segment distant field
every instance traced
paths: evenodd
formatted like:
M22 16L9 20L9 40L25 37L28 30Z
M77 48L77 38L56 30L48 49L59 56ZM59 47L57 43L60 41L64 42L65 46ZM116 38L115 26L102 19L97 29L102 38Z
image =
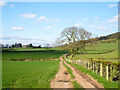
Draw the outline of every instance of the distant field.
M58 58L62 55L66 53L65 51L62 51L50 50L49 51L45 50L41 51L43 50L39 51L31 51L27 52L29 51L23 51L25 52L22 51L18 52L20 51L16 52L3 52L2 54L2 58L5 59L45 59L54 58Z
M7 61L3 60L2 63L2 87L5 88L50 88L50 81L47 80L53 79L55 75L58 71L59 67L59 61L51 61L47 60L43 61Z
M86 51L81 52L84 53L88 53L86 54L79 54L75 55L74 59L83 59L98 58L106 58L107 61L113 61L117 62L118 60L119 59L115 59L113 58L118 58L118 43L117 42L115 43L104 43L94 44L90 46L88 46L86 47ZM78 53L81 53L79 50ZM116 51L111 51L114 50ZM109 52L110 51L112 52Z
M114 50L118 50L118 43L101 43L99 44L94 44L90 46L88 46L87 45L86 50L95 51L107 51Z
M78 51L77 53L84 53L93 54L98 53L99 54L100 53L104 53L109 51L81 51L83 52Z
M3 48L2 50L15 51L37 51L46 50L44 51L49 50L59 50L59 48L34 48L28 47L24 48L20 47L21 48Z
M74 59L75 58L87 59L92 58L118 58L118 51L117 50L109 53L101 54L79 54L75 55Z

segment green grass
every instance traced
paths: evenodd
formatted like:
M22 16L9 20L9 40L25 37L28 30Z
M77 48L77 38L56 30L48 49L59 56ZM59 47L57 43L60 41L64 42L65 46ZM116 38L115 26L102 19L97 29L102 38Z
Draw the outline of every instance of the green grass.
M58 51L54 50L50 51L52 50L46 51L47 50L43 51L45 50L41 51L43 50L39 51L26 51L28 52L24 51L23 53L23 51L9 52L3 52L2 54L2 58L5 59L34 59L32 58L37 59L48 59L52 57L53 58L58 58L62 55L66 53L65 51Z
M74 90L79 90L77 89L81 90L85 90L82 86L75 81L72 81L73 86Z
M87 74L91 75L90 76L94 77L95 80L96 78L98 82L102 83L104 88L118 88L118 82L113 82L115 81L112 82L108 81L103 77L101 77L101 76L97 74L92 72L93 71L86 69L88 68L84 68L80 65L74 64L69 63L71 62L67 62L68 64L73 65L79 70L84 73Z
M72 71L67 65L63 63L63 64L67 69L68 73L70 74L72 79L76 77L74 76Z
M58 61L51 61L47 60L43 61L7 61L3 60L2 63L2 87L5 88L50 88L50 81L47 80L52 80L50 79L54 78L55 74L57 73L59 68L59 64L60 60Z
M118 50L118 43L101 43L97 44L94 44L90 46L88 46L87 45L86 50L88 50L95 51L93 50L98 51L107 51L114 50Z
M83 51L82 53L86 53L90 54L99 53L97 54L101 53L109 52L107 51ZM77 53L81 53L82 52L78 51Z
M8 51L38 51L45 50L43 51L50 50L61 50L58 48L47 48L41 47L43 48L36 48L28 47L22 48L24 47L21 47L17 48L2 48L3 51L7 50Z
M118 51L117 50L109 53L101 54L79 54L75 55L74 59L75 57L75 59L78 58L84 59L95 58L118 58Z

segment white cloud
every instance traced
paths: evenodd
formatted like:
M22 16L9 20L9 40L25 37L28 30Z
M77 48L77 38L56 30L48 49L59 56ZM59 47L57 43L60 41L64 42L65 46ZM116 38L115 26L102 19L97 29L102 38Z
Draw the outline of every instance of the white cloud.
M110 27L117 28L118 28L118 25L110 25Z
M50 20L50 22L59 22L61 20L59 19L54 19Z
M45 16L40 16L42 17L39 17L35 20L38 22L42 22L40 23L45 22L51 22L55 23L56 22L60 22L60 19L49 19Z
M36 16L36 14L32 14L28 13L30 14L23 14L21 15L25 18L35 18Z
M0 1L0 6L6 6L7 5L5 1Z
M89 27L90 29L94 28L94 25L90 25Z
M52 26L46 26L45 29L52 29Z
M118 5L114 4L109 4L109 8L112 8Z
M75 24L75 26L79 27L83 25L82 23L79 23Z
M2 36L1 38L0 36L0 41L1 39L3 44L8 44L21 43L24 45L26 45L32 43L32 44L37 46L40 45L44 46L48 43L49 43L51 47L53 44L53 42L51 41L41 39L37 38L26 38L18 36Z
M98 29L103 30L108 30L106 31L111 30L110 28L103 26L98 26Z
M14 7L16 5L11 4L10 7Z
M100 17L94 17L95 21L96 20L100 19Z
M23 30L23 27L13 27L12 30L19 31L19 30Z
M110 18L107 22L110 23L117 23L118 21L118 15L114 16L111 20ZM120 18L120 15L119 16Z
M89 19L87 18L83 18L82 21L87 21Z
M68 22L72 22L72 20L68 20Z
M42 16L36 19L38 20L35 21L42 22L47 22L47 18L44 16Z

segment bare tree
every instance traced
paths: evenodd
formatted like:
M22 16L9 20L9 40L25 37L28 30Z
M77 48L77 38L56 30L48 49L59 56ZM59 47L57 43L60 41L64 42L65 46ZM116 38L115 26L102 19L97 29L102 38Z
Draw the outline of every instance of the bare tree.
M70 51L70 57L71 55L70 59L71 58L75 57L73 56L76 55L78 51L82 51L81 52L85 50L85 44L86 42L84 41L90 39L92 34L84 29L84 28L70 27L66 28L61 32L61 35L60 42L66 44L65 46L64 44L64 48Z

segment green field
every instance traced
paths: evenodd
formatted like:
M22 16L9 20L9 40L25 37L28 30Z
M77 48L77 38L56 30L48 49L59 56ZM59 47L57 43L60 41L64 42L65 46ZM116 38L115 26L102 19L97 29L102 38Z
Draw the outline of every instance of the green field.
M23 47L19 47L17 48L4 48L1 50L6 51L4 50L11 51L39 51L43 50L41 51L46 50L44 51L49 50L59 50L59 48L43 48L45 47L39 48L35 48L29 47L21 48Z
M104 59L108 61L112 61L119 62L117 61L119 60L114 58L118 58L118 42L114 43L104 43L94 44L86 47L86 51L81 52L84 54L78 54L76 55L75 55L74 59L88 59L92 58L99 59L106 58ZM81 53L79 50L78 53ZM83 53L85 53L87 54L85 54Z
M98 53L98 54L107 52L109 51L81 51L83 52L79 51L76 53L84 53L93 54Z
M112 58L118 58L118 51L116 50L117 51L113 51L109 53L101 54L79 54L75 55L75 58L87 59L92 58L109 58L107 59Z
M90 46L88 46L87 45L86 50L95 51L107 51L114 50L118 50L118 43L100 43L98 44L94 44Z
M41 51L43 50L39 51L22 51L18 52L20 51L12 52L3 52L2 54L2 58L5 59L45 59L54 58L58 58L62 55L66 53L67 52L63 51L49 50L48 51L46 50Z
M2 87L5 88L49 88L50 86L50 81L47 80L51 80L55 75L58 71L59 67L59 61L51 61L47 60L43 61L7 61L3 60L2 63Z

